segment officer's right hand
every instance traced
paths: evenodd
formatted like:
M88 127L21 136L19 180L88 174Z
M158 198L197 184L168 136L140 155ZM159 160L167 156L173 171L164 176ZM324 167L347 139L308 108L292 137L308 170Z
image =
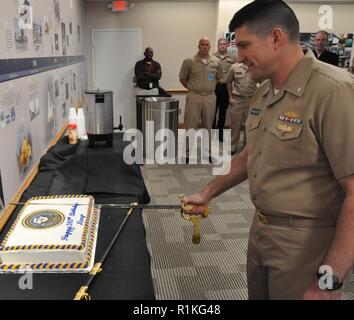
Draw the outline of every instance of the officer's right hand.
M184 213L186 214L195 215L201 215L206 212L206 208L208 207L209 201L206 200L201 193L197 193L189 196L184 196L182 200L182 205L184 209Z

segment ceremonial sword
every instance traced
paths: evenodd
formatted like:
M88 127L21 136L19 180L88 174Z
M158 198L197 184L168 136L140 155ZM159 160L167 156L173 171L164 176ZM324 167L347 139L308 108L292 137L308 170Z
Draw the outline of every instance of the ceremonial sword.
M131 203L130 208L127 212L122 222L118 228L112 240L106 249L101 259L94 266L87 277L87 280L84 286L82 286L76 294L74 298L74 300L91 300L91 296L88 294L88 290L91 284L94 280L97 275L103 271L101 267L106 259L111 250L120 234L129 217L132 213L137 203Z
M81 287L74 297L74 300L91 300L91 297L88 292L90 286L97 275L103 271L101 267L106 259L111 250L122 231L128 219L134 210L135 209L179 209L183 218L189 220L193 223L194 232L192 240L194 244L198 244L200 241L200 219L207 217L210 211L210 207L205 207L204 212L200 215L187 214L184 212L192 209L193 205L188 205L184 206L182 203L178 205L147 205L135 203L129 204L95 204L96 209L129 209L126 214L122 222L118 228L113 238L99 262L96 263L88 275L85 285ZM37 203L34 201L30 203L33 205L65 205L72 206L72 203L42 203L44 202ZM27 203L10 203L10 205L19 206L23 206ZM85 204L77 204L80 205L87 205Z
M88 292L89 288L91 284L94 280L97 275L103 271L101 267L106 259L111 250L120 234L129 217L135 209L139 208L142 209L150 208L151 209L181 209L181 213L183 218L185 206L181 205L140 205L137 203L133 203L131 204L105 204L101 205L101 208L127 208L129 209L126 214L124 219L118 228L111 242L108 246L100 261L95 264L93 268L89 274L85 285L81 287L74 297L74 300L91 300L91 297ZM194 216L190 218L184 218L192 221L194 228L193 243L200 243L200 229L199 224L200 220L200 216ZM207 216L210 210L208 207L202 215L203 217Z
M181 204L177 205L165 205L153 204L149 205L141 204L95 204L94 207L98 209L111 209L109 208L116 209L164 209L180 209L182 208ZM40 202L36 203L35 200L31 202L31 205L56 205L61 206L66 205L71 206L74 204L70 203L61 203L47 202L49 203ZM18 203L9 203L9 205L19 206L23 206L27 204L25 203L20 202ZM76 204L79 206L83 206L88 204Z

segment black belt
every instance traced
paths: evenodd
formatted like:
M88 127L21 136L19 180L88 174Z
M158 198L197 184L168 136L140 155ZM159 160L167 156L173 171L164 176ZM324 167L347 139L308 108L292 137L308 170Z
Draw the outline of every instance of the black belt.
M257 214L259 222L266 225L275 225L291 227L308 228L314 228L335 227L337 222L333 219L318 219L308 218L293 216L281 216L269 215L258 209L255 210Z

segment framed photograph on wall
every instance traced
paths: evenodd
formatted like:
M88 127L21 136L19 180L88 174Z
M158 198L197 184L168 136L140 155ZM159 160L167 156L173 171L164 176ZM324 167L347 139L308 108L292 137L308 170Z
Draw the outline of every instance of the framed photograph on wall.
M235 34L234 32L230 32L226 31L224 34L224 38L225 38L228 44L228 53L232 56L236 56L237 54L237 48L235 44Z

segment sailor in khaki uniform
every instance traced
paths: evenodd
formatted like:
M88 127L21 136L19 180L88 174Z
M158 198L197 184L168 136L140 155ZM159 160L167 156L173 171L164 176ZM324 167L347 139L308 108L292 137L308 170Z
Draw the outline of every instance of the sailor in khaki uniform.
M345 71L317 60L311 51L303 52L299 40L299 23L292 9L282 1L254 1L237 12L230 23L230 31L235 31L236 44L238 48L238 62L246 64L253 80L258 81L269 79L260 86L251 102L249 115L246 124L248 144L239 155L233 158L230 174L216 178L199 193L184 198L182 203L204 206L214 197L249 178L251 200L256 208L248 242L247 265L248 295L250 299L340 299L343 282L352 272L354 259L354 77Z
M185 115L184 119L187 130L190 129L197 129L201 119L202 127L207 129L209 133L209 151L210 149L211 130L214 118L216 101L215 92L216 83L222 78L222 67L219 59L214 56L209 54L210 48L210 41L206 38L200 39L198 47L199 51L194 57L185 59L182 64L179 76L182 85L189 90L186 98ZM187 144L187 157L189 152Z
M247 66L240 63L236 63L231 66L227 78L227 88L229 96L230 105L231 109L231 154L235 154L237 152L237 148L239 144L240 134L243 123L245 123L248 116L249 106L250 100L254 95L257 89L257 82L253 81L247 71ZM244 139L244 145L246 140Z
M219 82L216 85L215 93L216 95L216 107L215 116L213 124L213 128L217 128L219 132L219 141L223 142L223 130L225 125L226 115L229 104L229 97L227 89L227 78L231 65L235 63L235 57L230 55L227 50L228 44L225 38L220 38L218 41L218 49L213 55L218 58L221 62L222 69L223 75ZM218 112L218 121L216 121L216 116Z

